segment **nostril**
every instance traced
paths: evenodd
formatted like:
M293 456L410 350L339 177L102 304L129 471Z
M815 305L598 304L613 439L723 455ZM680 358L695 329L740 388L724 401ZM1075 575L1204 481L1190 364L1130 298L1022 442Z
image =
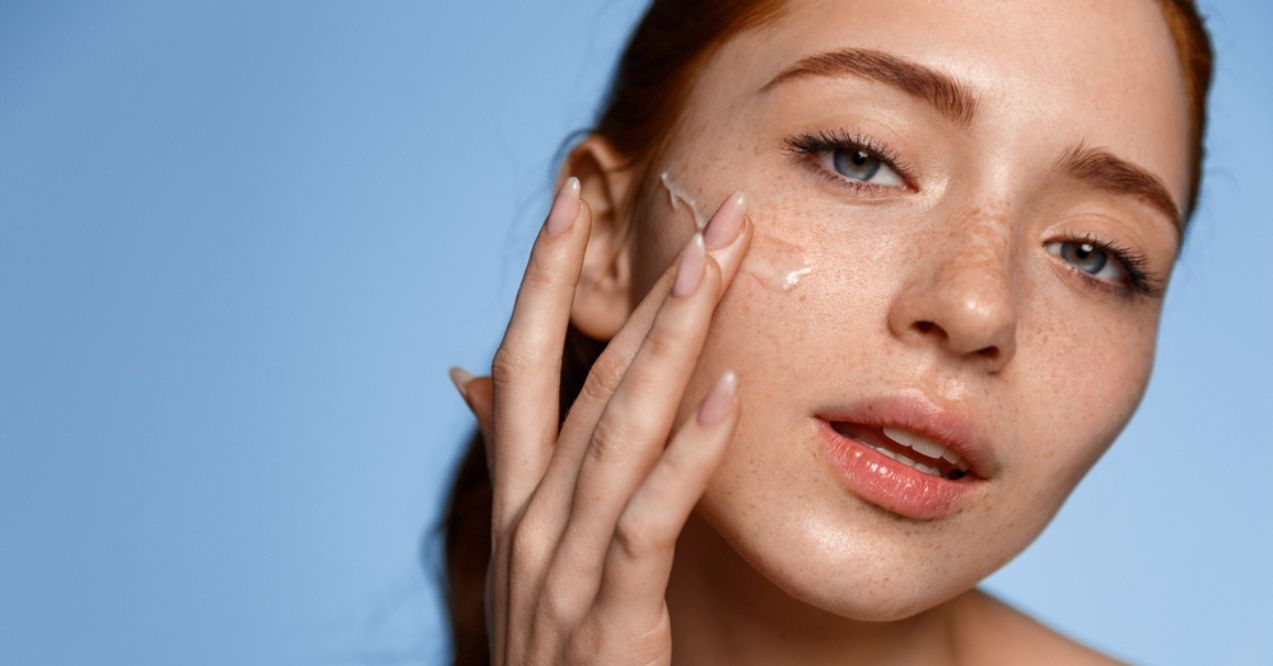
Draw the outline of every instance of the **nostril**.
M987 346L977 351L977 354L985 358L993 360L998 358L1000 354L1000 349L996 346Z
M937 328L936 324L930 321L917 321L914 325L919 332L927 334L931 332Z

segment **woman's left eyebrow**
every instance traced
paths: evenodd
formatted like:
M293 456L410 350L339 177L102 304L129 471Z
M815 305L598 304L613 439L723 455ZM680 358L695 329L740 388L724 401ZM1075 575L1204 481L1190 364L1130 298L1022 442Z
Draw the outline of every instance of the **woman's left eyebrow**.
M1059 171L1093 188L1138 199L1165 214L1169 219L1178 237L1182 234L1182 220L1180 210L1161 179L1146 169L1115 155L1104 149L1091 147L1080 141L1058 159L1056 166Z

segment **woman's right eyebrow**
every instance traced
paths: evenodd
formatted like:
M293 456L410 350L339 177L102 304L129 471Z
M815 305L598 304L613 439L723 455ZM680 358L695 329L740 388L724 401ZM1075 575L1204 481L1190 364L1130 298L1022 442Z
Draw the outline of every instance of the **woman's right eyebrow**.
M759 92L765 92L786 81L811 76L855 76L870 79L894 87L931 105L940 113L960 126L968 126L972 122L977 104L976 98L966 86L954 78L936 70L882 51L859 48L846 48L805 57L781 72L762 87Z

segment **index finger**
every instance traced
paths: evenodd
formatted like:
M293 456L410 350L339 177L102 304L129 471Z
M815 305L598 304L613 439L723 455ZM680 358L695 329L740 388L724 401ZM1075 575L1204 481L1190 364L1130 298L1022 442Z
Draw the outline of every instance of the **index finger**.
M579 278L591 225L590 208L581 200L579 179L570 176L558 191L550 212L534 244L506 331L492 362L492 379L494 383L492 441L486 444L492 471L494 526L505 526L507 517L515 512L536 484L557 436L559 389L563 345L576 284Z

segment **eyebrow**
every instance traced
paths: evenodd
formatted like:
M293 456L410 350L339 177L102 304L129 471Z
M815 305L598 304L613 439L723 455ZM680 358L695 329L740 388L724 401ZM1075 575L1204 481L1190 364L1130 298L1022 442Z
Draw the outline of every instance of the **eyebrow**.
M976 97L961 83L950 76L925 66L879 50L856 48L846 48L805 57L781 72L759 90L765 92L786 81L813 76L855 76L872 80L892 86L931 105L940 113L961 126L967 126L972 122L977 105Z
M1135 197L1167 215L1178 235L1183 232L1180 209L1161 180L1146 169L1118 157L1103 149L1091 147L1080 141L1058 160L1057 168L1071 177L1092 187L1114 193Z

